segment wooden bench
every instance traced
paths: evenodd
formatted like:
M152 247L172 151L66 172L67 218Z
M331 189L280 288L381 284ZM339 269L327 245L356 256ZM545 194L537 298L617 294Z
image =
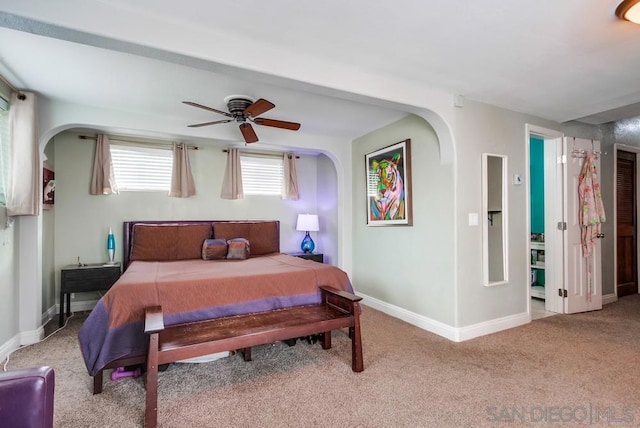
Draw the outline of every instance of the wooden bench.
M168 326L164 326L162 310L157 306L146 309L145 331L149 336L149 348L147 357L145 427L157 427L158 366L163 364L224 351L240 350L246 362L251 360L251 347L291 339L323 333L321 344L323 349L329 349L331 345L331 331L348 327L352 345L352 371L357 372L364 371L359 315L361 298L349 293L323 286L321 288L322 297L321 304L296 307Z

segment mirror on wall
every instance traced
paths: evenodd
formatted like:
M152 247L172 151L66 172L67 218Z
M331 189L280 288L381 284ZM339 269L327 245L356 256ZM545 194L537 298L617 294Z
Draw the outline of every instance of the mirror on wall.
M507 246L507 156L484 153L482 159L483 235L483 274L485 287L506 283L508 279Z

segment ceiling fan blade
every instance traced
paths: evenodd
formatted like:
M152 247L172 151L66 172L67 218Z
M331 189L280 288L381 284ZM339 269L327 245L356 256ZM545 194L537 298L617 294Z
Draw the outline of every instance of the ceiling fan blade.
M255 118L253 122L260 125L292 130L296 131L299 130L301 125L298 123L283 121L271 119L263 118Z
M232 121L232 119L228 119L224 120L221 120L208 122L190 125L187 126L189 127L199 127L217 124L223 123L227 123Z
M258 141L258 138L251 124L247 123L242 123L239 127L246 142L247 143L253 143Z
M252 104L245 109L243 113L246 116L250 116L254 118L265 112L274 108L275 106L274 104L264 99L260 98Z
M206 106L193 102L187 101L183 101L183 103L188 105L207 110L221 114L228 117L233 117L230 113L219 110Z

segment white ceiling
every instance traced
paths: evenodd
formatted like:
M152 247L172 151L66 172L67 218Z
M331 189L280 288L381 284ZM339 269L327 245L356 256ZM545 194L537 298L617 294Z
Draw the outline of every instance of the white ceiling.
M50 98L88 106L137 112L184 121L184 125L223 118L212 113L181 104L187 99L225 111L223 99L227 94L244 94L273 101L277 107L264 116L302 123L302 133L354 138L402 117L405 112L351 100L342 92L306 82L305 70L327 75L349 69L419 84L497 106L557 121L581 120L595 124L640 115L640 26L618 20L613 14L619 0L424 0L364 1L325 0L312 3L290 0L220 2L201 0L57 0L0 0L0 73L17 86ZM201 136L214 135L227 124L198 129Z

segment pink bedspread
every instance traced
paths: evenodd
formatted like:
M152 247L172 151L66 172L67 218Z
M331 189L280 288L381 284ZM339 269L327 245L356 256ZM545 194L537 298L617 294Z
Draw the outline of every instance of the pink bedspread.
M274 253L245 260L189 260L165 262L133 262L112 288L103 296L85 322L79 333L79 340L88 371L93 375L111 361L130 355L138 355L145 352L147 344L143 329L144 309L149 306L162 305L166 325L316 303L320 301L319 285L326 285L349 292L353 290L346 273L337 267L278 253Z

